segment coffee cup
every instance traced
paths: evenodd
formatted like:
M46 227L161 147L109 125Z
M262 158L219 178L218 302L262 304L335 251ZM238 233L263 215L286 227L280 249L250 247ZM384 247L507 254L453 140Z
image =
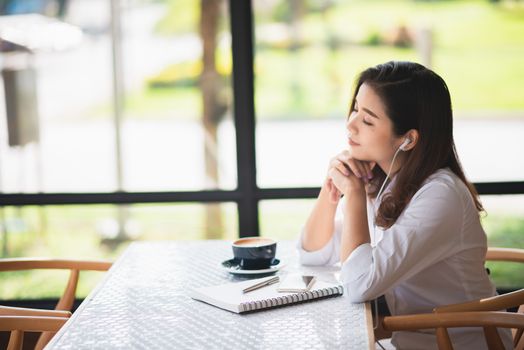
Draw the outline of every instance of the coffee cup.
M270 267L276 254L276 241L269 238L254 236L256 237L247 237L239 239L233 242L232 246L234 258L239 261L239 264L242 269L249 270L253 270L266 269Z

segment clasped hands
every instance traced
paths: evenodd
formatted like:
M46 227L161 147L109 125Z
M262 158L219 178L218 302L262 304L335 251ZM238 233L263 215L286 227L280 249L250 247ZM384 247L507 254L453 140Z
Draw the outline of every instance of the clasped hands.
M372 162L364 161L353 158L348 150L344 150L330 161L327 178L325 184L330 194L330 198L332 202L337 203L342 195L349 196L352 194L365 194L365 186L373 177L372 171L376 163Z

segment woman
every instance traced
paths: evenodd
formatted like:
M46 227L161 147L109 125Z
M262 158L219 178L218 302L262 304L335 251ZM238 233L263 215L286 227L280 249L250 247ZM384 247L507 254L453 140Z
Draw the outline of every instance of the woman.
M348 148L331 160L328 173L312 212L305 226L298 245L302 264L321 265L341 262L341 278L352 302L364 302L384 295L392 315L427 313L437 306L468 301L495 295L496 291L483 266L487 247L486 236L479 221L479 214L483 209L474 187L466 179L457 156L453 139L451 99L446 84L440 76L421 65L409 62L390 62L364 70L358 79L347 122ZM433 330L414 332L394 332L391 343L401 349L437 348ZM450 336L456 349L481 349L487 347L479 328L450 329ZM510 332L506 330L500 331L506 344L511 344Z

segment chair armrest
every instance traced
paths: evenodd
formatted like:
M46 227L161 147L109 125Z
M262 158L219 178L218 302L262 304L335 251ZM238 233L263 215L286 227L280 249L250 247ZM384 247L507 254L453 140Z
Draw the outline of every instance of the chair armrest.
M5 306L0 305L0 316L33 316L56 317L60 317L67 318L71 317L72 313L68 311L56 310L48 310L28 308L11 307Z
M434 313L449 312L479 311L498 311L509 308L524 304L524 288L516 291L501 295L491 297L469 302L440 306L433 309Z
M436 328L461 327L493 327L516 328L524 328L524 315L520 314L503 312L455 312L451 313L425 314L385 317L383 321L383 325L386 330L394 331L423 329Z
M0 316L0 330L5 331L10 331L21 330L31 332L40 332L47 331L56 332L66 323L69 318L57 317L31 316Z
M9 259L0 259L0 271L13 271L20 270L43 269L59 269L80 270L107 271L112 266L112 262L107 260L83 260L61 259L35 258L11 258Z
M503 261L516 262L520 262L524 263L524 249L510 248L503 248L489 247L486 254L486 260L493 261Z

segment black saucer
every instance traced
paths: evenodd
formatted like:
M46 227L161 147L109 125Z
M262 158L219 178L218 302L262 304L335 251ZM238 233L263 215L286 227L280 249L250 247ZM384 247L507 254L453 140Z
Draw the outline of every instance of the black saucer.
M272 260L270 267L264 269L250 270L242 269L240 266L240 260L234 258L232 259L226 260L221 263L222 267L230 273L235 274L258 274L273 273L279 270L282 266L280 260L276 258Z

